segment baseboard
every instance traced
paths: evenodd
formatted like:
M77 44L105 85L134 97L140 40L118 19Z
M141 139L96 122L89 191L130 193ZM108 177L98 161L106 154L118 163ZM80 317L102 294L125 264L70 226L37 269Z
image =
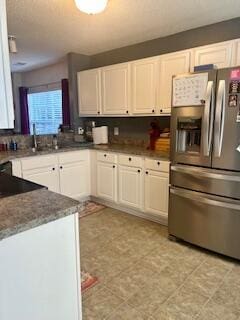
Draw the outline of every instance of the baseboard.
M141 218L155 222L161 224L165 226L168 226L168 220L166 216L156 215L151 214L142 212L143 211L136 210L129 207L126 207L118 203L114 203L110 201L99 198L94 196L90 196L91 200L112 208L115 209L134 215Z

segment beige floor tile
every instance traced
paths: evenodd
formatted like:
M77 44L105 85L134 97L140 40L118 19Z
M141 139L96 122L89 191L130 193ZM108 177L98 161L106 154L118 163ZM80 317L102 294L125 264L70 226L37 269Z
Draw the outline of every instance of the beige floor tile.
M238 320L240 315L239 312L233 311L230 309L226 308L223 306L215 303L211 301L210 300L196 319L197 320Z
M230 309L235 312L235 311L240 312L240 288L239 284L228 283L226 278L226 280L223 284L217 291L212 298L212 301L218 304Z
M151 320L151 318L149 316L143 315L130 306L126 303L123 303L120 307L113 312L107 320Z
M114 310L118 308L123 302L123 300L114 295L114 294L107 289L103 288L99 290L94 294L84 301L83 306L83 319L86 320L100 320L105 319L112 314Z
M131 297L149 282L155 276L154 272L145 268L141 265L135 265L133 266L121 273L116 277L112 278L106 283L106 287L107 287L114 293L118 296L123 298L125 300Z
M139 311L143 313L153 315L163 302L177 289L177 285L168 278L160 275L156 277L155 273L155 277L151 277L146 285L139 290L129 299L128 298L128 303Z
M180 320L185 319L183 320L193 319L199 313L201 309L207 301L208 298L202 295L195 292L186 291L181 289L172 296L158 309L154 315L157 320L160 319L164 315L166 319L176 320Z
M208 260L203 262L199 268L191 274L191 275L186 281L184 285L185 290L194 291L203 295L210 297L216 290L221 284L223 279L227 274L229 271L229 266L223 263L217 263L215 264Z

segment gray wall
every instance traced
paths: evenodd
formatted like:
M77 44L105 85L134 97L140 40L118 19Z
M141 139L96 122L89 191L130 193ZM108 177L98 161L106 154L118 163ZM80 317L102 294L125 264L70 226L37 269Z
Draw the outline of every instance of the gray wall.
M162 54L186 49L190 48L238 38L240 37L240 18L236 18L230 20L194 29L186 31L165 37L156 39L133 45L109 51L91 56L91 67L99 67L112 64L143 58Z
M77 72L80 71L90 68L90 57L85 55L73 53L69 53L67 56L68 70L69 87L70 101L70 109L71 125L74 130L78 125L82 124L81 123L81 120L78 115L78 108L77 77Z

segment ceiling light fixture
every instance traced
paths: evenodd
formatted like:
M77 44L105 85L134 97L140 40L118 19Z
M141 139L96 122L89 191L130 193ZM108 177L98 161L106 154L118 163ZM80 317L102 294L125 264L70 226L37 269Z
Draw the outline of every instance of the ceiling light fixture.
M108 0L75 0L76 5L79 10L85 13L90 14L96 14L101 12L105 10L106 6L107 6Z
M15 36L11 35L9 35L8 38L9 45L9 49L10 53L17 53L16 38Z

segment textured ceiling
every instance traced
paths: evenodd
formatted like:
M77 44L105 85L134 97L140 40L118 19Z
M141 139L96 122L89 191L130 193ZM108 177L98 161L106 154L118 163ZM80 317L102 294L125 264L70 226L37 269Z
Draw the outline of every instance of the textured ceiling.
M176 0L172 1L166 0L110 0L106 11L97 15L89 15L82 13L75 7L74 0L7 0L8 22L9 33L17 37L18 54L12 55L12 66L14 70L28 70L55 62L69 52L75 52L90 55L116 48L164 36L201 26L210 24L240 16L240 0ZM17 67L13 65L18 62L27 62L25 66Z

